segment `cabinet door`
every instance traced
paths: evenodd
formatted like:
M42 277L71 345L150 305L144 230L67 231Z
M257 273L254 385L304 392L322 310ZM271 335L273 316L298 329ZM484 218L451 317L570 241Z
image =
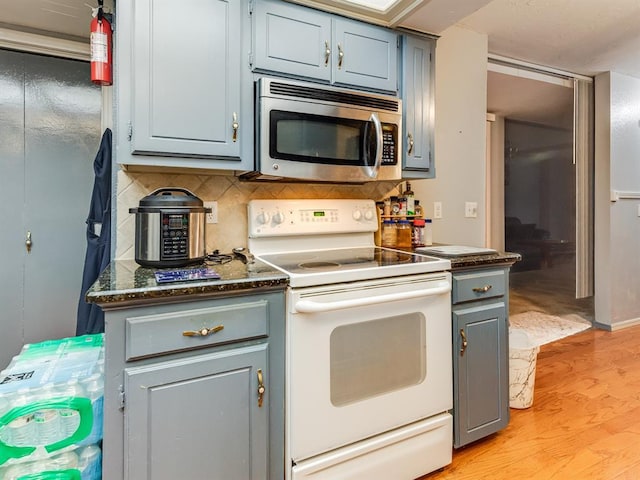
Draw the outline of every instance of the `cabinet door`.
M240 157L240 143L234 135L233 120L244 126L243 131L250 132L251 122L240 117L241 101L240 79L241 43L241 2L237 0L195 0L169 1L135 0L133 9L133 50L131 64L133 79L131 141L131 153L172 154L179 156L205 156Z
M337 84L357 86L396 93L397 89L397 59L398 55L397 34L384 28L346 19L336 18L334 22L334 30L332 46L333 64L333 82Z
M254 18L254 70L281 72L295 76L312 78L329 82L331 78L331 15L283 2L261 1L255 3Z
M435 174L433 159L434 113L434 73L433 69L435 48L435 40L419 37L404 35L402 43L402 89L404 134L403 145L403 178L433 178Z
M505 427L509 420L508 389L508 334L505 302L485 304L477 302L464 309L453 309L454 367L454 446L459 447L484 437Z
M267 371L267 344L262 344L187 358L125 369L125 478L131 480L161 480L218 478L223 479L263 479L267 477L269 387ZM263 379L267 388L262 406L258 406L258 369L262 370Z

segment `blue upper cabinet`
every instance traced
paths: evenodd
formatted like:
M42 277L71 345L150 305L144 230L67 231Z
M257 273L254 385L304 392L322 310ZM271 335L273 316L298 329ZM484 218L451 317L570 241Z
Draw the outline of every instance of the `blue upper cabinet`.
M371 25L341 18L334 19L333 39L334 57L333 82L340 85L353 85L366 87L378 90L397 92L398 37L395 32Z
M155 2L151 0L119 2L117 12L117 73L118 155L118 163L154 166L188 167L214 169L244 169L253 163L253 111L251 74L246 53L242 56L250 42L250 24L245 2L237 0L185 0L178 2Z
M396 94L398 89L397 80L398 58L398 35L390 30L278 0L256 0L253 9L253 71L279 74L340 85Z
M253 16L254 44L254 70L288 73L295 76L313 78L327 82L331 81L332 58L331 51L331 17L326 14L283 2L257 1L254 6Z
M403 35L402 42L402 65L401 94L403 102L403 112L404 138L402 143L403 151L402 157L404 178L435 178L434 154L433 150L434 138L434 85L435 39L410 35Z

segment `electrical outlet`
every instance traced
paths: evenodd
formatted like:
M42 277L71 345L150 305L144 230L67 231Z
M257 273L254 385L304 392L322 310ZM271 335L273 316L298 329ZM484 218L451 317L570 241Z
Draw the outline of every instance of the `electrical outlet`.
M434 202L433 207L434 207L433 214L433 218L436 219L441 219L442 217L442 202L436 201L438 202Z
M214 202L204 202L204 207L209 209L210 207L211 211L210 213L206 213L206 223L209 224L217 224L218 222L218 206L216 201L212 201Z
M477 216L477 212L478 206L477 202L465 202L465 217L470 218L476 218Z

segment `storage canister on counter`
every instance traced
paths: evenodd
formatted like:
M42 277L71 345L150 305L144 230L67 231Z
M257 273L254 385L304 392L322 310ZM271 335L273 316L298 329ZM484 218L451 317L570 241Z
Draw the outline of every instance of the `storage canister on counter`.
M397 247L397 231L396 224L391 220L383 220L382 226L381 245L384 247Z
M411 248L412 244L412 230L411 225L409 220L404 219L397 222L397 247L402 248Z
M431 246L432 244L432 219L427 218L429 219L425 219L424 238L425 247L426 246Z
M412 232L412 246L415 247L425 246L425 219L413 219Z

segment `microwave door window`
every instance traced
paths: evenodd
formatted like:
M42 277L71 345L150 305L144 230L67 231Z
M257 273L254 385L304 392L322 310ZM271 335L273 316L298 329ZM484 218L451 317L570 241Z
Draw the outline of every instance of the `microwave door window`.
M270 134L270 156L274 158L315 163L346 165L362 165L363 159L363 135L367 122L323 116L276 111L272 111L270 120L271 124Z

